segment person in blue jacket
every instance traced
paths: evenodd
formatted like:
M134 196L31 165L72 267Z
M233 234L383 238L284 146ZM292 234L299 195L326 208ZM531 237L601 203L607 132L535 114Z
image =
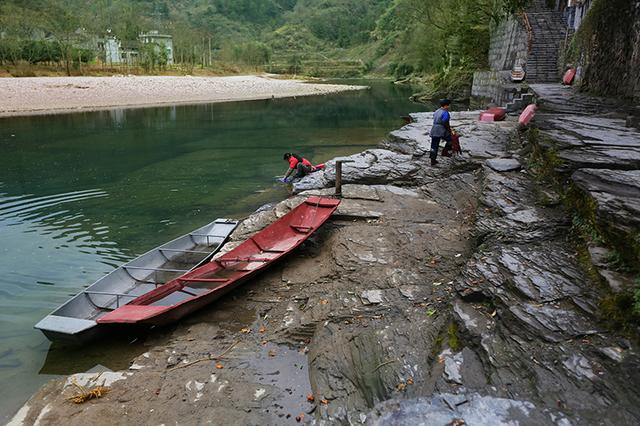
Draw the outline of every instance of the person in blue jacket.
M452 131L450 125L450 116L449 109L451 102L449 99L443 99L439 102L440 108L434 113L433 120L433 126L430 133L432 140L430 152L431 165L434 166L438 163L437 159L439 146L441 140L446 140L447 145L451 144L451 137Z

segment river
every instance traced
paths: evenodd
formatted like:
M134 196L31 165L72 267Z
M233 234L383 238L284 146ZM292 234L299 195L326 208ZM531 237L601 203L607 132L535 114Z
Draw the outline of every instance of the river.
M139 343L105 342L77 349L52 346L32 325L72 295L118 265L162 243L220 217L241 218L263 204L286 198L287 188L273 179L287 170L281 154L290 150L319 163L336 156L351 154L376 145L391 130L401 126L401 115L426 108L408 101L411 90L383 82L366 82L372 89L318 97L202 105L138 109L0 119L0 339L0 422L5 423L37 388L55 376L80 372L101 364L113 369L126 368L131 357L144 351Z

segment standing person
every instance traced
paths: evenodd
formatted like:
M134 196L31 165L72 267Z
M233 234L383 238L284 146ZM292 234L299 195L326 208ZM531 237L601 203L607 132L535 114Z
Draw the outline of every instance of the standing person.
M292 179L300 178L310 173L313 169L312 163L306 159L296 154L292 153L284 153L283 159L289 163L289 167L282 181L286 183L290 175L295 171L296 173Z
M451 101L448 99L443 99L439 102L440 107L434 114L433 126L430 133L432 140L430 153L431 165L433 166L438 163L437 159L439 146L441 140L446 140L447 145L451 144L451 137L452 131L450 125L450 116L449 109Z

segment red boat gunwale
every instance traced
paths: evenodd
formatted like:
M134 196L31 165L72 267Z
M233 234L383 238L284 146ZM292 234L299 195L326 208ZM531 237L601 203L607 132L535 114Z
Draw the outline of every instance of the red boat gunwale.
M175 320L211 302L237 286L301 245L316 230L327 220L340 204L340 200L314 196L307 199L284 216L246 240L235 248L210 262L183 275L139 297L98 319L97 323L135 323L164 324Z

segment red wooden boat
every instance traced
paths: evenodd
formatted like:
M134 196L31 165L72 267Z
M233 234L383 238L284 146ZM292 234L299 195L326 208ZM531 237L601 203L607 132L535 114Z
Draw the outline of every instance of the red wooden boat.
M563 77L563 84L566 85L572 85L573 82L575 78L577 72L576 68L569 68L565 73Z
M493 122L494 121L503 121L506 116L506 109L499 107L494 107L482 112L479 117L479 121Z
M172 322L212 302L233 289L290 252L303 243L317 229L325 222L338 207L341 200L317 197L310 197L286 215L245 241L234 249L204 265L143 295L99 318L96 322L104 324L141 324L160 325Z
M519 117L519 124L522 126L527 126L534 117L536 112L537 108L536 104L529 104L523 111Z

